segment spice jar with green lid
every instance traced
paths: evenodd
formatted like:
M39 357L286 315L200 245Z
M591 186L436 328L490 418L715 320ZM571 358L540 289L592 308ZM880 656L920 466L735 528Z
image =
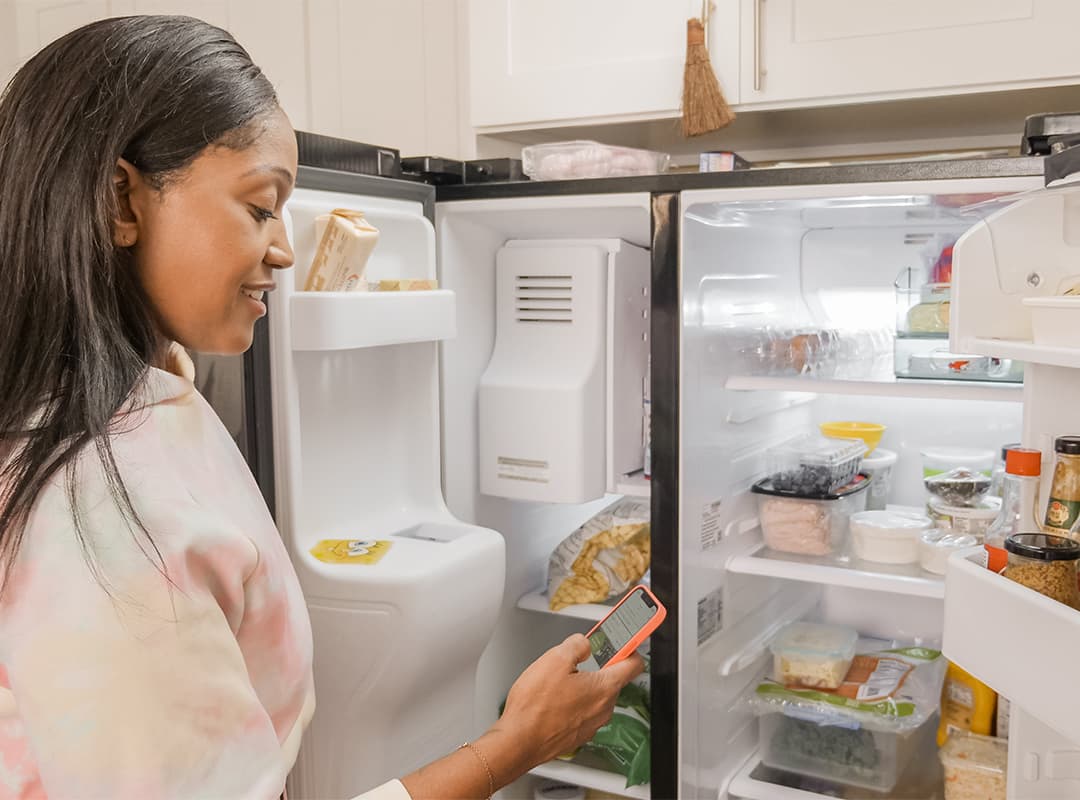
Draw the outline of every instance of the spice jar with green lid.
M1055 451L1056 455L1049 498L1043 528L1047 533L1068 536L1080 516L1080 436L1072 435L1055 438Z
M1080 562L1080 544L1068 538L1044 533L1016 533L1006 538L1005 543L1008 559L1005 577L1076 609L1080 609L1080 588L1078 584L1078 566Z

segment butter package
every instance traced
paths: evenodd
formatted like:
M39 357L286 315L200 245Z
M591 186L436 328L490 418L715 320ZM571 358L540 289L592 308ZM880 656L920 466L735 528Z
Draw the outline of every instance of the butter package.
M362 212L345 209L335 209L329 214L316 217L316 233L319 243L304 286L304 291L368 291L368 284L364 275L367 262L378 241L379 231L365 219Z
M430 291L438 289L438 281L427 279L404 279L402 280L383 280L371 283L371 291Z

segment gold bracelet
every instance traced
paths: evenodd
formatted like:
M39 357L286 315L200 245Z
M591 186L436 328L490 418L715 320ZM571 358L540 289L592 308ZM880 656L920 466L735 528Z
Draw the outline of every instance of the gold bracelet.
M457 749L468 749L475 754L481 763L487 775L489 788L487 800L492 800L495 790L495 781L493 773L487 760L480 749L470 742L466 742Z

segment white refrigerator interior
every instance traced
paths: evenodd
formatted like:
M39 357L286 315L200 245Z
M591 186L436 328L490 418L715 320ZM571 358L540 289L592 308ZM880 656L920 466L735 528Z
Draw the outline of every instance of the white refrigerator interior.
M767 474L766 449L831 420L867 420L887 426L881 446L898 453L889 504L925 508L920 450L941 444L994 450L1023 437L1025 389L1018 384L896 379L892 354L897 316L896 279L908 268L925 266L988 212L986 204L1039 187L1038 177L684 191L682 195L683 360L681 367L681 608L698 611L680 617L680 798L800 800L825 796L863 796L837 785L778 771L763 762L758 720L743 700L773 667L768 645L781 626L798 619L849 625L865 638L941 647L944 625L945 580L914 565L887 565L861 561L847 550L828 558L780 554L765 547L752 484ZM931 737L887 796L906 799L942 797L942 772ZM971 620L971 632L981 631L988 645L1000 645L992 622Z
M438 341L455 336L456 311L451 291L310 293L299 291L315 250L315 217L340 207L363 211L380 232L380 242L368 265L370 279L435 278L434 231L418 203L298 189L287 206L296 260L295 270L278 274L279 289L270 295L271 347L278 522L298 572L312 618L317 708L290 780L290 798L349 798L435 759L473 736L476 669L498 618L504 587L504 543L497 532L458 521L448 510L442 496Z

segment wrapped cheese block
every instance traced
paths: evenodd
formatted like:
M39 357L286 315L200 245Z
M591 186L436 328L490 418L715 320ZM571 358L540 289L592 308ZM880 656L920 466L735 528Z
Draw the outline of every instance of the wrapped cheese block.
M304 291L366 291L369 287L364 275L367 261L378 241L379 231L365 219L363 213L347 209L335 209L329 214L316 218L316 232L319 243L304 286Z

